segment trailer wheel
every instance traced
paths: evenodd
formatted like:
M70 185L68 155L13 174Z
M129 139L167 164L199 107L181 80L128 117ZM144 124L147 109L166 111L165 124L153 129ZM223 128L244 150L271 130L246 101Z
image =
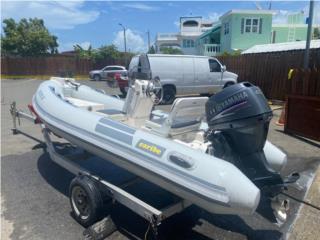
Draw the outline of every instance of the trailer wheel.
M74 217L79 223L85 227L90 226L96 222L100 219L103 207L103 202L101 194L96 184L93 180L86 176L78 176L72 180L69 190L69 194L70 202L72 210Z

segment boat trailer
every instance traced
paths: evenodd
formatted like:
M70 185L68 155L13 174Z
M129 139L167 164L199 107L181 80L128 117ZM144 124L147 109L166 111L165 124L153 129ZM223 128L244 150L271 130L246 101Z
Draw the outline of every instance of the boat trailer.
M10 109L10 112L12 116L13 123L12 134L19 134L19 131L17 127L17 121L20 127L22 117L36 124L40 125L47 151L52 161L70 172L76 176L75 178L80 176L84 176L92 180L100 186L102 186L113 204L117 202L128 208L149 222L149 226L147 231L151 229L154 238L157 239L158 233L158 227L163 220L175 214L180 212L192 204L186 200L180 199L176 202L161 209L158 209L154 207L125 190L125 188L132 185L137 182L138 176L118 186L107 181L99 176L95 175L68 158L57 152L53 143L50 137L50 130L41 121L36 115L31 105L27 105L30 111L30 114L16 108L16 102L12 102ZM112 234L117 229L110 216L106 216L101 220L88 227L83 233L86 239L103 239ZM69 196L70 200L73 196Z

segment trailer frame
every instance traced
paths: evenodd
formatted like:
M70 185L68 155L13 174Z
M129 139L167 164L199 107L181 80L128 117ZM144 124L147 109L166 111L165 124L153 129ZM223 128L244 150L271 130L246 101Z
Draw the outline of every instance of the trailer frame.
M163 220L175 214L180 212L191 205L191 203L183 199L181 199L177 202L160 209L158 209L133 195L125 190L124 188L135 183L138 177L126 182L119 186L113 184L97 175L93 174L89 171L57 152L50 136L50 131L33 112L32 106L29 105L30 114L16 108L16 102L12 102L10 109L13 123L12 134L19 134L20 131L17 126L17 120L20 127L21 123L21 118L28 120L36 124L40 125L47 151L52 161L75 175L75 176L84 175L100 183L105 189L108 196L112 199L112 203L120 203L148 221L151 227L154 237L157 238L158 232L158 227ZM108 216L92 226L85 230L84 234L88 237L89 233L89 239L101 239L106 237L116 230L112 227L113 222L110 216ZM103 229L108 229L108 231L103 233L97 233L96 231L97 227L93 226L101 224L111 224L110 226L104 226ZM97 228L101 229L101 226Z

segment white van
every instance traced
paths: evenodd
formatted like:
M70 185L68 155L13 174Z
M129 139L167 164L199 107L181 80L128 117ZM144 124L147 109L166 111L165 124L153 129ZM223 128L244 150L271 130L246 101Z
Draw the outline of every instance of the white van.
M135 79L150 79L155 77L159 77L164 90L163 103L172 103L176 95L205 94L212 94L217 92L229 85L236 83L238 75L227 71L225 66L220 63L216 58L204 56L182 55L152 54L142 54L133 57L130 63L128 71L128 75L131 82Z

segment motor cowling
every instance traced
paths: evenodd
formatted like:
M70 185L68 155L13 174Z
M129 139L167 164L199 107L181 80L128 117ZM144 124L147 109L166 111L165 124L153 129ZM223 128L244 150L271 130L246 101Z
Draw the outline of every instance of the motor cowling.
M273 211L275 219L269 220L284 221L286 218L286 213L288 209L288 200L279 201L278 195L285 189L287 184L294 183L299 177L299 173L294 173L282 179L279 172L276 172L270 165L267 160L264 152L264 148L268 133L270 121L272 117L272 112L265 97L260 89L252 84L247 82L243 82L228 87L211 97L206 104L206 116L209 129L206 133L206 138L211 144L208 150L208 153L232 163L236 166L260 189L262 194L260 204L266 203L270 203L269 208ZM265 205L257 210L260 214L265 215ZM268 214L267 218L271 217Z
M270 121L272 117L272 111L269 106L267 101L262 92L258 87L248 82L243 82L228 87L211 97L206 104L206 116L209 129L207 136L207 140L211 141L213 150L212 154L218 157L233 163L249 178L260 188L272 185L281 184L282 180L279 174L274 171L269 165L266 160L263 149L266 142Z
M231 85L218 93L212 96L206 104L206 112L207 122L211 130L223 132L225 136L227 136L233 149L240 155L261 151L265 144L269 127L269 123L272 117L272 112L261 90L257 87L247 82Z

